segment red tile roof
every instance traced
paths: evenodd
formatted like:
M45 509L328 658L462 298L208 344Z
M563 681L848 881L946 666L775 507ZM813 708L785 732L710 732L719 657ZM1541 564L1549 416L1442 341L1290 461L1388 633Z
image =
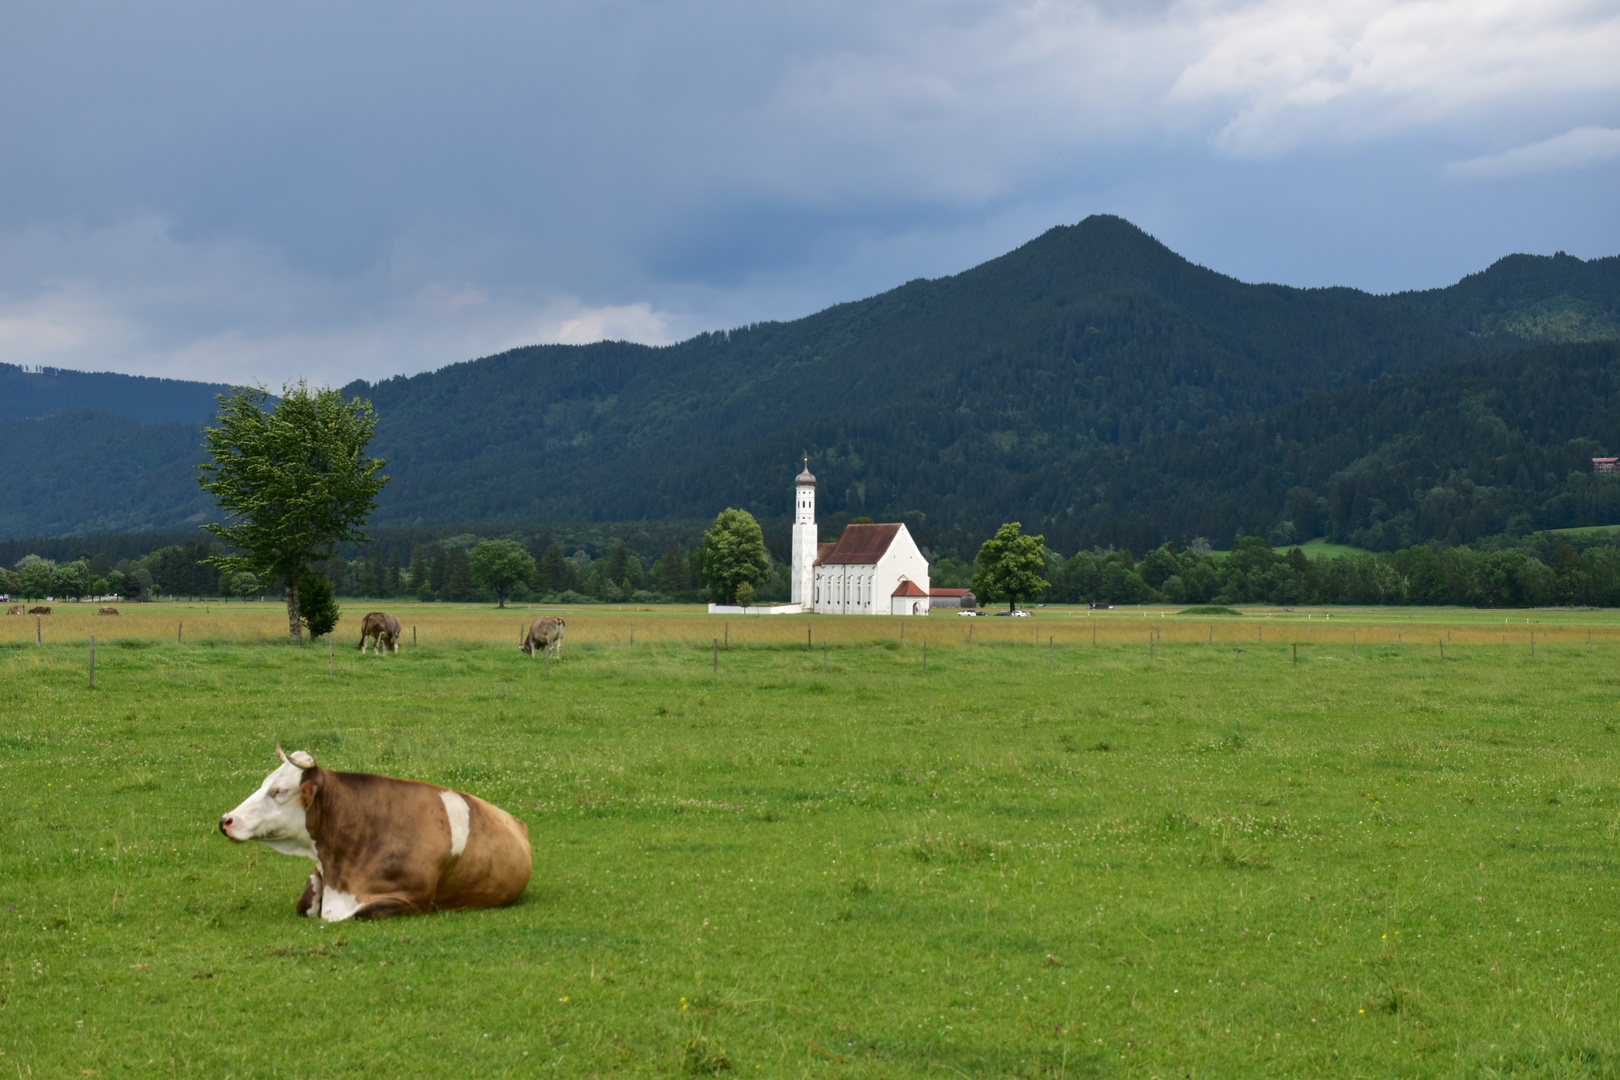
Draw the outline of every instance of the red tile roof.
M953 597L959 597L969 592L969 589L953 588L932 588L929 592L930 596Z
M913 582L908 579L902 580L898 588L890 595L900 597L925 597L930 594L923 590Z
M886 552L901 527L899 524L852 524L847 526L832 551L823 553L818 561L822 564L875 564Z
M836 541L819 543L817 549L817 555L813 565L821 565L827 554L831 552L837 545Z

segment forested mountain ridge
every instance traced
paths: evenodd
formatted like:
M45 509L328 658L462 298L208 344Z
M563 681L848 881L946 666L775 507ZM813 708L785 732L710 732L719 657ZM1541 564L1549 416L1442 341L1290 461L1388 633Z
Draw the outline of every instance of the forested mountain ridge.
M91 373L49 368L31 370L12 364L0 363L0 421L42 417L86 409L106 412L143 423L183 422L192 423L208 420L215 412L215 395L229 390L224 385L108 373Z
M1048 530L1061 544L1143 542L1184 532L1223 537L1202 522L1252 521L1271 530L1282 519L1289 487L1332 487L1315 472L1256 499L1242 515L1210 508L1244 485L1281 483L1268 475L1207 481L1207 505L1193 517L1186 498L1155 511L1156 488L1122 496L1116 481L1157 448L1197 448L1314 398L1499 354L1531 337L1602 336L1620 309L1620 261L1513 256L1447 289L1395 295L1248 284L1192 264L1120 218L1096 217L1048 232L1006 255L952 277L920 281L790 322L758 324L658 348L619 343L525 348L423 374L344 388L374 401L380 421L373 449L389 463L376 524L426 527L445 523L702 519L731 504L771 519L787 513L791 477L805 452L819 478L822 514L831 525L856 513L909 521L936 550L966 550L1004 519ZM150 445L104 418L80 423L133 443L122 453L153 486L148 492L130 476L108 488L88 455L42 420L0 423L0 447L35 441L26 500L0 499L0 535L175 527L197 513L185 433L153 431Z
M1317 395L1259 418L1198 436L1169 437L1092 456L1075 475L1048 474L1024 496L1033 505L1054 492L1089 489L1096 500L1050 526L1069 548L1116 545L1142 551L1168 539L1207 537L1223 543L1238 535L1259 535L1281 545L1318 537L1387 552L1421 542L1471 543L1496 534L1620 523L1620 474L1593 474L1592 458L1620 453L1620 342L1600 342L1539 347Z
M1498 336L1528 343L1591 341L1620 338L1620 255L1585 261L1560 252L1552 256L1511 255L1447 288L1397 294L1393 299L1407 310L1444 319L1474 335Z

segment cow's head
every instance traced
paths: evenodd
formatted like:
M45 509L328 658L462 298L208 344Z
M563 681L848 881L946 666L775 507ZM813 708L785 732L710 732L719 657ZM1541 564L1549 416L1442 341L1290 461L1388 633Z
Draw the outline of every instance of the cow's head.
M306 826L306 806L300 794L304 770L314 768L314 759L305 751L296 751L289 755L278 745L276 750L283 763L266 778L257 791L219 820L221 833L235 842L257 840L283 853L314 857L314 847Z

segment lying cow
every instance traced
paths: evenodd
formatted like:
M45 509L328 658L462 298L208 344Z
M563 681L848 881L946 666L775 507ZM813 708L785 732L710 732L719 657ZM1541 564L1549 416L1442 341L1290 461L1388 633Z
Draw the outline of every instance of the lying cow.
M280 853L312 859L316 866L295 906L298 914L334 922L352 918L370 919L443 910L466 910L509 905L523 893L531 875L532 858L527 825L478 798L423 782L318 768L308 752L286 753L276 747L282 763L249 798L219 820L222 833L236 843L255 839Z
M26 606L22 604L11 604L8 608L8 615L22 615L26 613Z
M119 616L120 612L115 607L107 606L101 606L98 610L97 614L101 616Z
M359 650L365 652L370 638L379 655L383 652L385 641L397 653L399 646L400 624L394 616L379 612L372 612L363 617Z
M565 623L561 617L545 616L535 619L519 648L532 657L539 652L549 651L552 657L560 658L560 648L564 633Z
M28 610L27 614L45 615L52 614L52 608L47 605L38 605Z

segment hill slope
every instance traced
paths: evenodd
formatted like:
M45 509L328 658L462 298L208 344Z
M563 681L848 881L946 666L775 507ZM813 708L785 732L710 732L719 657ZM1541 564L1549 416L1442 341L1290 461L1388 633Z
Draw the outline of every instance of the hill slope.
M143 423L200 422L209 419L215 411L215 395L230 390L224 385L106 373L90 373L48 368L33 371L0 362L0 421L35 418L86 409L106 412Z
M1531 338L1601 337L1620 322L1620 261L1514 256L1447 289L1382 297L1351 290L1249 285L1190 263L1120 218L1095 217L1050 231L1007 255L953 277L922 281L789 323L764 323L656 349L623 343L525 348L426 374L345 388L373 399L381 418L374 447L390 463L377 523L406 526L455 522L703 518L730 504L773 518L787 513L790 479L805 452L819 478L824 516L905 517L937 548L968 546L999 521L1017 517L1067 539L1176 535L1185 514L1161 516L1147 488L1125 503L1096 489L1148 447L1191 446L1317 396L1491 356ZM0 502L0 534L173 526L197 513L184 433L105 428L154 485L134 500L130 481L101 492L94 460L54 435L38 442L35 485L25 503ZM1091 521L1096 505L1128 509L1130 528ZM0 448L23 437L0 422Z

